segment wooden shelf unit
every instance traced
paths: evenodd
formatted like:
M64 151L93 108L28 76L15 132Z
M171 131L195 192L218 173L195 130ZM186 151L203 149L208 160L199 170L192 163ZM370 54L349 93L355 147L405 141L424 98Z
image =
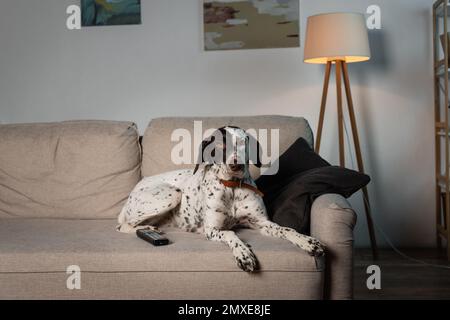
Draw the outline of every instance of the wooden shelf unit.
M450 45L448 36L440 37L448 34L448 24L450 16L450 5L449 0L437 0L433 6L433 23L434 79L435 131L436 180L436 222L437 244L439 248L443 248L443 240L446 242L448 259L450 260L450 246L449 242L450 238L450 140L449 113L449 53Z

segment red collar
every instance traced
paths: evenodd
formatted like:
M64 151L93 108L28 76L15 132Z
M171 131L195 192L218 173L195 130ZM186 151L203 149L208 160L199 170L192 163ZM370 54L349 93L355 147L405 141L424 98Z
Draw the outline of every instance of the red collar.
M226 187L231 188L244 188L252 191L256 193L262 197L264 197L264 193L262 192L252 185L245 183L244 183L241 181L236 181L222 180L221 178L220 182Z

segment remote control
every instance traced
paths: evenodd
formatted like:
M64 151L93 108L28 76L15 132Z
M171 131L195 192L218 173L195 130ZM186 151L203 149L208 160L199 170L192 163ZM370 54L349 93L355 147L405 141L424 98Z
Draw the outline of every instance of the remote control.
M150 230L137 230L136 233L138 237L150 243L155 246L162 246L167 245L169 244L169 240L158 233L154 231Z

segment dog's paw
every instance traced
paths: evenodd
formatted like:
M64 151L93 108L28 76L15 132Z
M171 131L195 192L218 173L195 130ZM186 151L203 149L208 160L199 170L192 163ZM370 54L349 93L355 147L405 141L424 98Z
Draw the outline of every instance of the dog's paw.
M238 265L241 270L248 272L253 272L258 270L258 262L256 257L249 247L240 245L233 249L233 254Z
M311 250L307 252L312 256L319 257L322 257L325 253L325 248L319 241L314 239Z
M298 238L296 242L297 246L306 251L309 255L317 257L319 257L323 256L325 252L325 248L317 239L310 237L302 235L300 238Z
M310 237L308 237L307 242L307 247L306 251L312 256L319 257L323 256L325 252L325 247L317 239Z

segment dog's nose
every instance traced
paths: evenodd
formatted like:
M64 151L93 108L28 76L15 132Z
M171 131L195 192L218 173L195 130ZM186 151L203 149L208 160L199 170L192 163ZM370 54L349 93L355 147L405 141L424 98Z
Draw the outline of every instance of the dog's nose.
M230 164L229 166L231 170L235 172L240 171L242 171L244 169L244 165L240 164Z

